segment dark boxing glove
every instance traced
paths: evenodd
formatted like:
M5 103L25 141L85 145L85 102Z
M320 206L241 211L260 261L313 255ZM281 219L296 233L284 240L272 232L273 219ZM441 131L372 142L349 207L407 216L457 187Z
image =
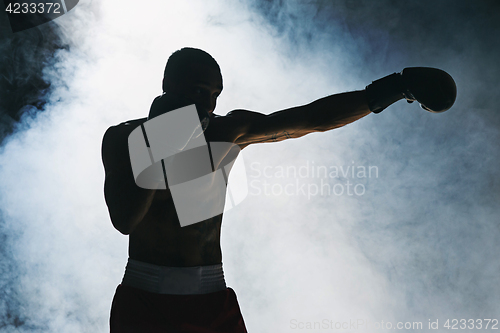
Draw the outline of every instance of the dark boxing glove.
M423 109L436 113L443 112L451 108L455 101L456 97L456 85L452 77L446 72L436 68L418 67L405 68L401 73L395 73L375 81L366 87L366 91L370 110L375 113L379 113L390 105L399 100L404 98L410 103L414 101L418 101Z

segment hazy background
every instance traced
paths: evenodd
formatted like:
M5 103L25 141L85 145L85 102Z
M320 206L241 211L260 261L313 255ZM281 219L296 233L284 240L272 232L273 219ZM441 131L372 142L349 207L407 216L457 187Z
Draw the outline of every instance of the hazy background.
M237 107L266 113L309 102L330 94L363 88L373 80L410 66L431 66L446 70L455 78L459 92L455 106L444 114L432 114L404 101L343 128L281 143L251 146L243 151L249 183L249 197L224 218L222 241L226 282L236 291L249 332L334 331L330 329L305 330L293 325L330 321L341 323L360 320L373 323L422 322L425 332L429 320L439 319L440 332L446 319L500 318L499 272L500 201L499 141L500 117L496 104L499 98L500 74L499 57L500 7L496 1L152 1L81 1L73 10L54 22L12 35L5 13L0 14L0 117L2 141L0 159L0 332L106 332L113 293L122 276L127 258L127 239L112 227L103 198L104 172L100 156L101 138L108 127L123 121L146 116L152 99L161 93L161 80L167 57L183 46L200 47L215 56L223 71L224 89L215 112L222 115ZM318 167L348 171L321 177L311 174ZM339 195L313 192L323 184L344 192ZM373 165L379 172L363 178L356 172ZM362 326L341 331L386 331Z

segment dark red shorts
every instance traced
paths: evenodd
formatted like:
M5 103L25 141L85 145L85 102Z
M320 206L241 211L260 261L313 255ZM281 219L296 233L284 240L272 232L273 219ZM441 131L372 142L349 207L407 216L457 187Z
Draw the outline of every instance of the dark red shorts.
M156 294L128 286L118 285L111 308L110 333L136 333L158 333L162 332L185 333L189 332L196 333L247 333L235 293L231 288L221 291L208 294L194 295L172 295Z

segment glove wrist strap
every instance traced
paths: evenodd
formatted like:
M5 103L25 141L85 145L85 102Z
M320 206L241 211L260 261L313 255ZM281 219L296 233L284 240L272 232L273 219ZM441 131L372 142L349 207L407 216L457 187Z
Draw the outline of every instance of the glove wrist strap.
M404 87L402 77L400 73L395 73L375 81L366 87L366 91L369 109L375 113L379 113L398 100L408 97L403 93Z

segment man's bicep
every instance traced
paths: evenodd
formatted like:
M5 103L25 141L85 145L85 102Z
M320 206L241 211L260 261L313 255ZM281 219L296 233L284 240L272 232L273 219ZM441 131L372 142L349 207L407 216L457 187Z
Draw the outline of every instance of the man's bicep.
M101 157L105 172L105 184L107 179L108 179L111 173L116 172L118 168L116 158L116 151L117 145L116 134L112 127L109 127L105 133L102 140L101 151Z
M121 175L109 171L106 175L104 186L104 195L111 221L115 228L124 234L129 234L129 229L128 227L130 215L130 208L132 207L133 199L133 191L130 191L130 182Z
M148 211L154 197L156 190L144 189L136 185L131 165L127 139L132 129L137 126L125 127L119 125L109 128L106 132L103 138L102 149L102 158L105 170L104 194L112 222L116 229L125 234L129 234L143 218Z
M105 201L113 224L117 229L121 231L118 225L122 219L123 212L126 210L128 198L132 194L135 183L130 165L128 153L121 143L118 136L119 133L111 126L106 132L103 138L101 150L103 164L105 169L104 192Z
M104 195L109 214L112 222L116 229L125 234L129 234L142 219L148 211L154 196L155 190L145 189L137 186L131 171L129 168L117 169L120 170L116 172L112 170L106 173L104 188Z
M125 196L130 195L130 192L134 192L135 189L141 190L135 184L134 179L128 173L120 172L113 172L111 171L106 174L104 184L104 191L106 202L109 208L119 200Z
M112 134L107 136L105 133L102 146L102 158L105 171L105 179L104 190L107 203L115 197L119 197L122 192L129 192L136 189L135 182L130 162L130 158L128 152L128 147L117 140L115 138Z
M123 166L125 162L129 159L127 143L121 142L119 135L120 133L111 126L105 133L103 137L101 149L101 155L103 164L106 174L113 172L119 172Z
M109 127L106 131L103 137L101 149L102 160L106 173L113 172L119 173L124 171L124 168L131 172L130 156L128 146L128 138L133 129L134 129L146 120L146 118L140 118L142 119L131 120L118 125Z

